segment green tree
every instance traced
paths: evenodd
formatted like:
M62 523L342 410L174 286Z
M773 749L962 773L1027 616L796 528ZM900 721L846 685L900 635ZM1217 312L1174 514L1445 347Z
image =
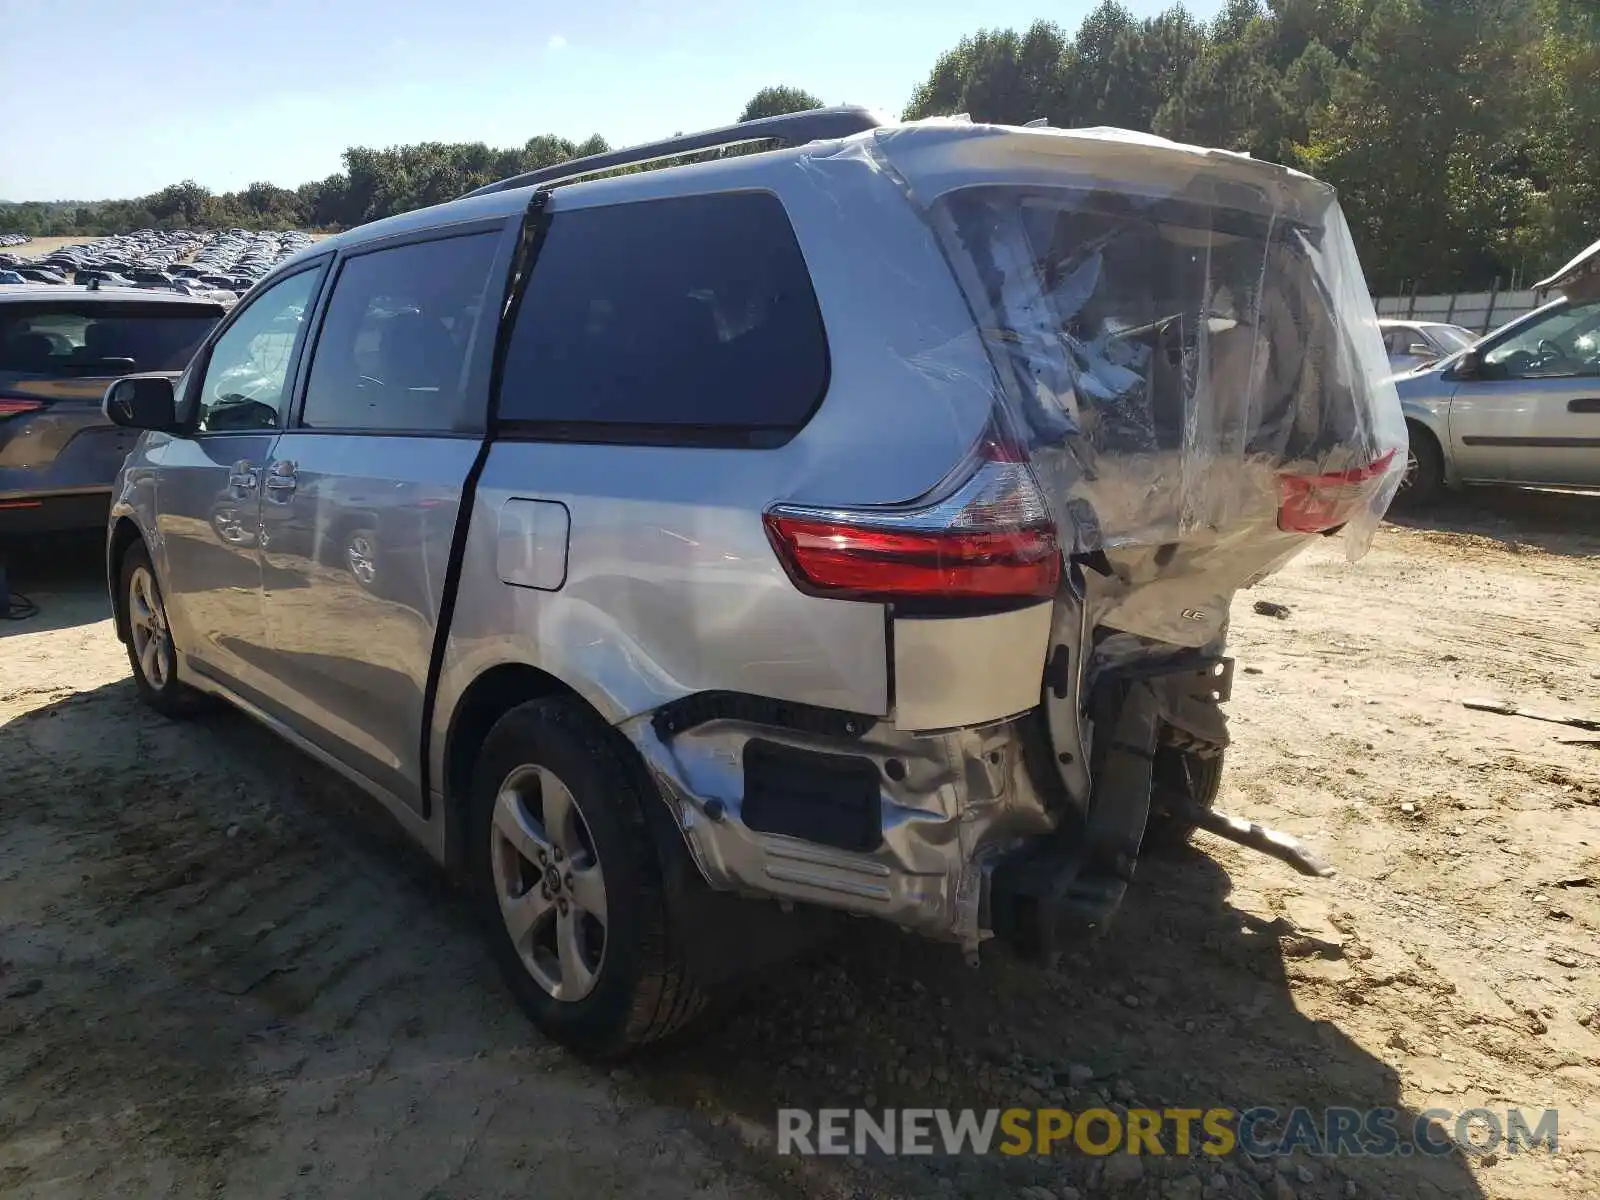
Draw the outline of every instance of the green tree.
M824 107L823 102L809 92L786 85L777 85L763 88L755 94L745 106L738 120L742 122Z

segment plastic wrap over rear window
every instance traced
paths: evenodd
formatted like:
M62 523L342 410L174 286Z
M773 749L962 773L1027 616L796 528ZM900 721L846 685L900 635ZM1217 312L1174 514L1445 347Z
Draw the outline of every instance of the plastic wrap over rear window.
M829 378L826 338L810 277L781 201L767 192L740 192L646 201L556 214L540 250L508 344L499 407L501 421L537 434L578 439L709 442L755 445L779 444L803 427L820 402Z

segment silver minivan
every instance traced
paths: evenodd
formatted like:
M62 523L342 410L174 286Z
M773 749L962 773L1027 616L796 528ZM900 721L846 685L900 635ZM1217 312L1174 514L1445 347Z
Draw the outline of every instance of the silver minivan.
M886 126L861 109L784 116L549 168L319 243L262 279L177 380L135 376L107 389L107 415L145 432L118 479L108 538L110 588L140 694L165 713L221 696L362 785L480 898L508 984L543 1030L590 1055L612 1058L687 1026L737 976L852 916L878 918L976 954L990 941L1044 959L1107 924L1145 851L1202 825L1314 872L1323 868L1292 840L1213 811L1227 733L1225 636L1231 595L1340 528L1359 550L1399 482L1405 435L1364 280L1330 189L1281 167L1132 134L933 122ZM701 161L641 172L639 165L687 154Z

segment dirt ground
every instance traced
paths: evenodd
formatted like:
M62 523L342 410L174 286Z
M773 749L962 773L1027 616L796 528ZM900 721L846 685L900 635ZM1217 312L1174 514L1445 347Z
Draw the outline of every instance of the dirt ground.
M36 237L25 243L15 246L5 248L6 252L25 258L41 258L65 246L95 241L100 239L81 235L74 236Z
M1600 498L1491 492L1381 532L1370 556L1351 566L1330 541L1235 604L1234 738L1221 806L1312 840L1340 870L1326 882L1212 839L1171 860L1147 862L1109 938L1044 973L989 953L974 971L953 951L863 923L848 944L776 973L702 1043L621 1071L596 1071L542 1042L511 1008L461 901L353 789L234 714L172 725L138 705L96 575L98 546L53 545L13 566L40 615L0 628L0 1193L19 1196L774 1197L915 1196L1319 1200L1425 1197L1571 1198L1600 1195L1600 734L1461 708L1477 696L1600 717ZM1560 1153L1257 1162L1168 1158L797 1161L770 1152L776 1107L1100 1104L1372 1107L1560 1110ZM1288 606L1286 620L1254 613L1261 598Z

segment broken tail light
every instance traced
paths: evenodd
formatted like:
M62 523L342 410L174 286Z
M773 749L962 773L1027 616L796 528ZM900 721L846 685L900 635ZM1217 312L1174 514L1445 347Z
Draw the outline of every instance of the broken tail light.
M1359 509L1366 499L1370 483L1385 473L1396 458L1397 451L1392 450L1371 464L1341 472L1313 475L1282 474L1278 478L1280 504L1278 514L1278 528L1284 532L1303 533L1321 533L1345 524Z

